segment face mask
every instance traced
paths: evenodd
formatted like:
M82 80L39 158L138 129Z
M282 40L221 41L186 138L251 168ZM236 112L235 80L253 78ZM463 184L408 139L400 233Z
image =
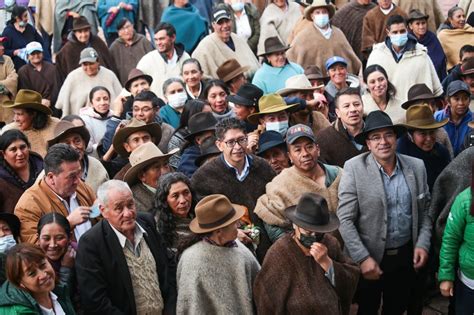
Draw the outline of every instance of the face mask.
M275 131L279 133L284 137L287 131L289 125L288 124L288 120L284 121L274 122L268 122L265 124L267 132L268 131Z
M244 3L242 2L239 2L231 4L231 6L233 10L234 11L239 12L243 10L244 8Z
M391 35L390 38L392 44L398 47L404 47L408 40L408 34L406 33L403 34Z
M20 21L19 24L19 26L23 28L26 27L27 23L28 22Z
M300 232L299 240L302 245L307 248L311 248L312 244L316 242L321 242L325 234L319 233L315 236L305 235L301 233Z
M183 107L185 104L187 100L187 94L184 92L179 92L181 93L176 93L168 96L168 103L171 107L175 109L179 109Z
M313 21L314 25L320 28L324 28L329 22L329 16L326 14L317 14L313 19Z
M13 236L14 235L6 235L8 236L1 237L0 240L0 253L4 253L11 248L16 245L16 242Z

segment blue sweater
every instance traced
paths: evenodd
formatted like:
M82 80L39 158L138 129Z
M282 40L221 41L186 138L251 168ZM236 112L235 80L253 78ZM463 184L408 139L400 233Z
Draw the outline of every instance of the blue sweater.
M450 120L444 127L447 132L453 147L454 155L455 157L461 152L466 135L469 133L470 129L468 124L472 119L472 112L468 110L464 117L458 125L456 125ZM446 118L450 118L450 107L446 107L445 109L437 111L434 116L437 121L441 121Z
M276 91L285 87L285 81L292 76L300 74L304 74L304 70L301 66L297 64L292 62L288 62L285 66L281 68L273 67L266 63L263 63L262 67L256 72L253 78L252 83L261 89L266 94L275 93Z
M161 108L159 112L159 116L163 119L164 122L169 124L170 125L175 129L179 128L180 120L180 116L181 114L175 110L168 104L167 105Z

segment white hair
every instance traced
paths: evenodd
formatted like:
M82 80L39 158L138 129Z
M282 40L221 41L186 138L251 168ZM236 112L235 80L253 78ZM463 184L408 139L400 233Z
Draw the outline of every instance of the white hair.
M131 194L131 190L129 186L126 182L120 180L116 180L112 179L114 180L109 180L100 185L97 191L97 198L102 205L106 205L108 203L109 197L109 192L112 190L124 192L130 192Z

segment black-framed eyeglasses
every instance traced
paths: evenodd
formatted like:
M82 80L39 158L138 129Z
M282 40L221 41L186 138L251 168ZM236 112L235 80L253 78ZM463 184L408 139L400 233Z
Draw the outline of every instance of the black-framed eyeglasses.
M227 140L229 141L223 141L226 145L229 148L233 148L237 143L242 147L246 145L248 141L248 138L246 137L240 137L242 138Z

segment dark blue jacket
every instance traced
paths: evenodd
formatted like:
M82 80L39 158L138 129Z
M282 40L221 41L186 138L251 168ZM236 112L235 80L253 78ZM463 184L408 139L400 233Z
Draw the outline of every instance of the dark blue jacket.
M447 132L453 147L454 156L457 156L462 150L463 144L466 136L470 130L468 124L472 119L472 112L468 110L468 111L458 125L456 125L450 119L444 127ZM450 109L449 105L446 109L440 110L435 113L434 116L437 121L441 121L446 118L450 118Z
M198 146L194 144L186 148L181 156L180 162L177 171L183 173L190 178L198 168L195 164L196 159L200 156L201 152L199 147Z

